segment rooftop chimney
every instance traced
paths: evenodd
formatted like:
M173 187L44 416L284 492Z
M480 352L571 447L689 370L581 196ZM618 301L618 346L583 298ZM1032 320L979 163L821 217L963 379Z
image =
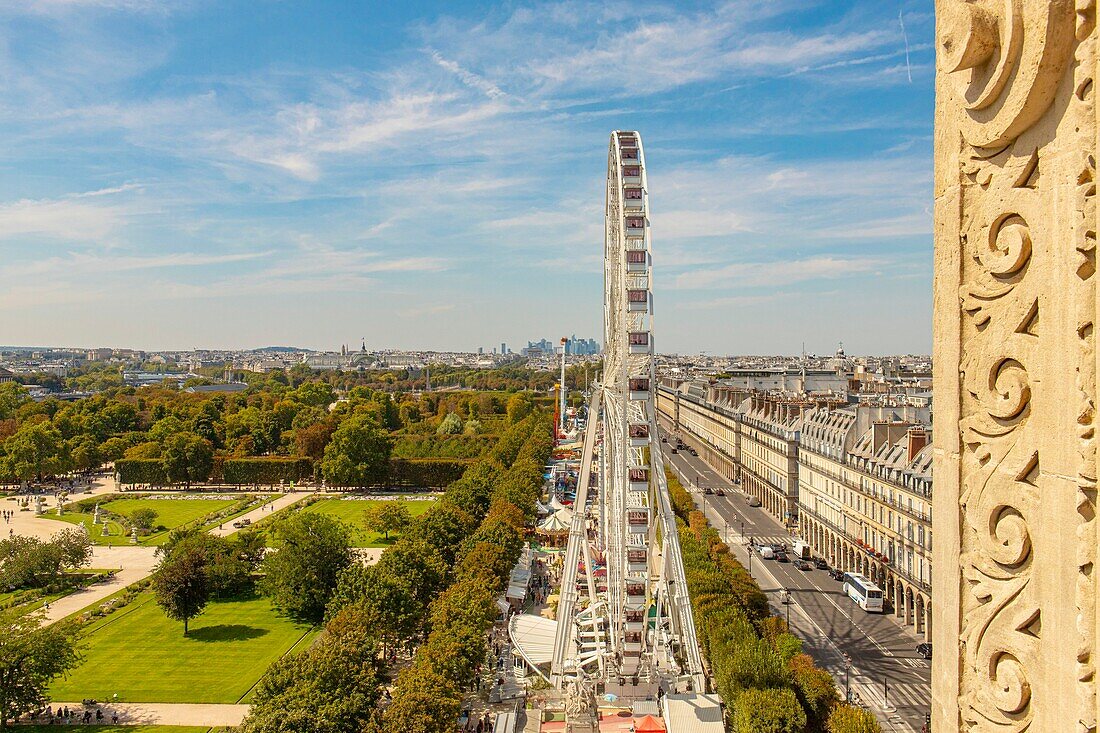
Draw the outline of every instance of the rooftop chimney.
M928 437L926 430L922 427L917 426L909 429L907 433L907 454L908 462L912 462L920 451L927 445Z

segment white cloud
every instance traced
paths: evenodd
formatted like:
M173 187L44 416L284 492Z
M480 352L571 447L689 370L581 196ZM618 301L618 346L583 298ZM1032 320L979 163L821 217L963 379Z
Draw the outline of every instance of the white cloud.
M128 190L128 186L76 194L56 199L26 199L0 204L0 240L37 236L73 241L90 241L101 240L122 225L127 209L125 205L109 203L88 203L86 199L107 197Z

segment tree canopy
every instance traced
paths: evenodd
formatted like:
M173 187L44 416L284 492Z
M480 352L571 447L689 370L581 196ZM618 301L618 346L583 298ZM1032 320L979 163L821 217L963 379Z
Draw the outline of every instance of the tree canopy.
M0 611L0 728L7 727L7 722L44 705L47 701L46 692L51 681L75 666L80 659L74 625L63 622L40 626L41 618L39 614L21 615Z
M338 521L325 515L311 512L301 512L278 524L274 530L280 549L268 554L261 565L263 575L259 587L264 594L270 597L276 606L293 617L315 623L323 619L326 607L337 587L339 575L352 561L347 529Z

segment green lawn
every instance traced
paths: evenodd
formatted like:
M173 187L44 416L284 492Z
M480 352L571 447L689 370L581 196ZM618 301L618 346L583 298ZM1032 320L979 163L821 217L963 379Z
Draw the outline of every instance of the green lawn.
M150 508L158 513L154 525L165 528L138 539L144 545L159 545L165 541L170 530L231 506L238 500L230 498L171 498L163 499L141 498L124 498L102 503L101 508L123 516L128 516L137 509ZM115 522L108 523L110 535L103 537L98 526L93 526L93 513L68 512L58 517L52 510L49 514L40 515L45 518L76 524L83 522L94 543L101 545L124 545L130 542L128 529Z
M64 679L55 682L48 693L53 700L111 699L116 692L120 702L211 703L236 703L243 700L270 664L293 648L304 649L317 631L278 615L268 599L259 597L210 604L202 615L192 621L188 637L182 635L182 624L167 620L151 593L142 593L128 606L88 626L83 635L85 660Z
M388 541L381 535L366 528L363 523L364 512L370 507L388 501L399 501L407 507L411 516L416 517L426 512L433 502L427 499L405 500L375 500L352 498L332 498L319 501L306 507L302 511L316 512L330 516L343 522L349 526L352 546L366 548L382 548L394 543L397 536L392 532Z

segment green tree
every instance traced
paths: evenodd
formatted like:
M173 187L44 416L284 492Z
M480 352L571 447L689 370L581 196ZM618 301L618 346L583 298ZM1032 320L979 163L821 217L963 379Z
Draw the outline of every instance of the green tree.
M154 509L146 507L141 507L132 511L129 515L131 526L135 527L140 531L146 532L150 530L154 527L158 514Z
M398 674L392 702L385 710L382 727L383 733L452 733L461 708L462 700L461 694L452 680L438 673L427 664L415 663Z
M91 435L85 435L72 441L70 451L73 467L78 470L86 472L101 466L104 461L97 439Z
M5 382L0 385L0 420L10 419L15 417L19 408L28 401L27 393L26 389L16 382Z
M826 729L828 733L881 733L881 728L873 713L867 710L845 704L839 704L834 707L829 717Z
M51 538L50 543L56 547L62 567L72 570L85 566L91 560L93 544L85 529L73 527L59 531Z
M19 478L23 480L38 479L64 471L67 467L62 455L64 443L61 433L48 422L24 423L17 432L5 441L4 445L10 470Z
M381 677L374 640L368 620L359 609L347 608L326 624L326 633L304 653L282 657L269 668L257 685L248 715L240 729L244 733L358 733L365 730L379 698Z
M322 408L326 408L336 400L336 396L332 386L324 382L316 381L309 381L300 385L293 395L287 395L304 405Z
M476 526L476 521L473 516L445 498L436 503L416 521L414 534L430 545L449 565L454 563L456 554L464 539L473 532Z
M205 481L209 476L213 467L213 447L209 441L192 433L179 433L169 438L164 444L161 459L165 474L169 480L175 483L184 483L189 490L192 481Z
M402 501L382 501L369 507L364 511L363 522L367 528L377 533L382 533L387 541L391 531L400 532L407 528L412 520L407 506Z
M230 538L212 535L197 527L173 530L167 541L156 550L160 556L170 558L196 549L205 559L205 570L209 595L213 598L229 598L239 595L251 586L251 573L259 563L254 557L255 549L252 545L260 534L256 531L240 533ZM245 538L242 543L241 533Z
M51 542L45 542L37 538L20 535L16 535L0 540L0 587L9 588L34 588L43 587L57 580L63 565L63 553L59 546Z
M464 425L462 420L457 413L449 412L441 422L436 432L441 435L457 435L462 433Z
M259 585L262 592L269 597L277 607L296 618L319 623L337 586L340 572L352 562L347 531L343 524L330 517L312 512L302 512L276 525L275 534L281 549L266 556L261 566L264 573Z
M337 429L325 449L321 472L329 483L341 486L367 486L382 483L387 476L392 442L377 424L366 416L354 416L345 420Z
M209 599L209 588L207 572L207 558L201 549L196 547L183 548L161 561L153 577L153 587L157 601L169 619L184 622L184 636L188 634L189 621L203 611Z
M531 414L534 409L534 402L530 394L526 392L516 392L508 401L506 409L507 419L510 424L516 424Z
M799 654L789 661L789 666L798 696L808 716L808 726L810 730L824 730L832 708L838 703L839 697L833 678L829 673L816 667L811 657L805 654Z
M803 733L807 722L806 716L793 691L786 688L756 689L747 689L737 696L732 711L732 732L737 733Z
M38 613L21 615L6 612L0 614L0 728L7 728L7 722L25 713L41 708L48 700L46 693L50 682L76 665L80 660L74 625L64 622L40 626L41 617Z

